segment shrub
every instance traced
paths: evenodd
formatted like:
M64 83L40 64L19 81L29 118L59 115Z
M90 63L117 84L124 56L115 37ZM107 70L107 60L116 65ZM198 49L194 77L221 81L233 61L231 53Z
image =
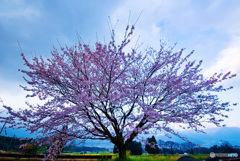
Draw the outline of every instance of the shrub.
M37 146L34 145L29 143L25 143L27 144L23 147L22 146L21 152L24 154L36 154L37 152Z

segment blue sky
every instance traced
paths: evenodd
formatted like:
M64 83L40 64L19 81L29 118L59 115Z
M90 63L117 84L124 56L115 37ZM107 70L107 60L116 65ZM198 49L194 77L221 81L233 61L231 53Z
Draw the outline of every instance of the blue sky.
M166 41L171 45L177 42L176 49L182 48L186 48L186 54L195 49L195 53L192 58L200 60L203 59L203 73L207 76L215 72L224 72L231 71L239 75L235 78L225 83L226 86L233 85L234 89L220 95L221 99L239 103L240 81L240 19L240 1L238 0L165 0L121 0L116 1L108 0L84 0L80 1L74 0L0 0L0 97L6 105L12 106L16 109L21 108L25 108L26 94L19 86L20 84L24 85L23 74L17 71L24 68L20 53L18 42L26 56L30 59L34 56L49 56L53 44L57 47L59 47L58 39L61 45L72 45L78 42L77 32L87 44L93 45L96 40L96 32L99 41L109 40L110 36L107 22L109 15L113 25L119 20L116 30L118 34L116 36L120 42L131 10L130 24L135 22L142 10L143 11L137 23L133 42L140 36L139 42L143 44L140 49L151 46L157 49L159 45L159 40L162 39ZM228 113L229 117L225 122L229 127L240 127L240 105L234 107L234 111ZM29 100L29 102L37 100ZM208 125L209 129L212 126Z

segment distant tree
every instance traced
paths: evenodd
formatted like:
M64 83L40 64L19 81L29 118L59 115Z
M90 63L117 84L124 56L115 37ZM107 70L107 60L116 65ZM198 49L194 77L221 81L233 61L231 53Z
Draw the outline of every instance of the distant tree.
M115 31L110 24L111 38L110 42L102 43L97 41L94 48L81 41L70 47L61 48L61 51L54 47L49 58L35 57L31 61L22 53L21 55L26 66L25 70L19 70L26 75L25 79L28 85L21 87L29 93L28 97L38 97L44 103L35 105L28 104L30 108L17 111L10 107L4 105L3 107L8 110L9 115L7 123L37 133L41 136L51 138L52 135L59 135L63 126L68 125L68 129L64 135L63 142L77 138L82 139L93 139L108 140L119 148L119 159L125 159L128 144L139 134L147 134L153 129L170 133L186 140L186 139L172 129L172 124L181 123L197 131L202 127L202 123L207 121L218 126L222 120L217 116L224 116L222 112L229 111L230 103L219 100L215 92L221 92L229 89L220 85L224 80L229 79L235 76L229 72L225 74L214 74L208 78L203 75L201 67L202 61L197 61L189 59L193 51L188 54L183 54L184 50L174 51L174 47L168 47L164 42L160 42L158 49L148 48L143 52L137 51L137 47L130 47L135 25L127 26L122 40L119 44L115 39ZM50 147L58 153L62 145L52 141L54 145ZM0 122L4 122L7 118L0 115ZM157 147L156 153L160 151Z
M13 151L17 152L19 151L19 147L23 144L28 143L34 143L34 139L21 139L14 136L13 137L3 136L0 135L0 150L9 151Z
M160 151L158 145L154 136L150 137L152 138L147 138L147 140L145 144L145 150L150 154L159 154Z
M64 147L63 151L66 152L74 152L76 149L77 145L76 144L76 140L75 140L68 142Z
M194 148L195 155L196 154L208 154L212 151L210 151L209 148L203 147L196 147L198 148Z
M220 147L219 149L218 145L214 145L209 148L210 152L212 152L216 153L220 152Z
M161 153L165 155L166 153L165 142L163 140L159 139L158 141L158 145L160 150L160 154Z
M142 144L141 143L136 141L133 141L129 143L127 149L128 150L132 151L131 152L131 155L141 155L143 153ZM114 146L113 151L114 154L118 153L118 147L116 146Z
M20 148L22 153L25 154L37 154L37 149L39 148L35 145L31 143L25 143L27 144L23 144Z
M221 153L233 153L237 152L237 148L236 150L229 142L225 141L221 141L222 143L219 148Z
M236 153L240 153L240 146L238 145L234 145L233 148L234 146L234 150L235 148L238 152Z
M170 154L173 155L174 153L174 149L178 148L177 147L177 143L176 143L172 141L166 141L165 143L165 147L169 149L170 150Z
M164 147L165 143L166 142L160 139L158 141L159 148L160 148Z
M238 152L238 149L231 145L229 142L225 141L220 141L222 142L220 146L216 145L214 145L209 148L210 152L221 153L234 153Z
M195 144L188 142L184 142L186 143L182 143L182 146L185 151L185 152L189 153L193 155L194 154L194 150L197 146Z
M136 141L133 141L129 143L127 149L128 150L132 151L131 152L131 155L141 155L143 153L142 144L141 143Z
M182 145L176 142L170 141L166 141L166 142L162 140L159 140L158 143L160 149L160 153L165 154L163 155L168 154L174 155L172 154L176 153L181 154L183 153L183 150Z
M119 152L118 147L115 145L114 144L113 153L115 154Z

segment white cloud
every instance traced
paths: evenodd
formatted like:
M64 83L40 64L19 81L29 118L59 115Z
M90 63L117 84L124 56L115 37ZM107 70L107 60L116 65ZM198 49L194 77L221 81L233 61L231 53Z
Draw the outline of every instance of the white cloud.
M233 123L229 123L225 126L230 127L235 127L240 128L240 124L239 123L235 123L231 122Z
M2 103L7 106L11 107L15 110L24 109L28 108L28 107L25 102L28 102L33 105L40 104L40 105L44 103L37 98L26 98L27 94L29 94L29 93L23 90L19 85L20 85L19 82L11 81L7 81L1 78L0 79L0 98L2 102L0 105L0 111L2 111L3 110ZM25 84L20 84L23 85Z
M240 72L240 45L239 47L240 41L240 36L234 36L234 37L228 46L219 53L217 58L213 64L208 70L207 68L206 74L209 76L215 73L216 72L221 72L225 73L229 71L230 71L235 74Z
M138 21L136 26L135 27L134 35L136 35L134 39L136 41L139 35L140 37L139 43L143 42L145 46L150 46L148 45L155 46L155 42L158 46L160 38L159 33L161 29L157 26L157 22L159 22L162 18L163 17L159 15L159 13L160 12L156 9L163 8L165 3L166 5L166 1L162 0L156 1L144 1L142 0L138 1L132 0L130 1L125 1L125 3L118 7L114 13L112 13L111 18L114 22L119 19L119 22L116 29L119 31L116 36L118 41L122 40L124 32L124 30L127 24L129 16L129 12L130 14L130 20L129 25L131 25L135 23L138 18L139 14L140 16L141 11L143 11L143 13ZM158 15L158 17L152 16L154 15Z
M26 97L26 92L22 90L19 86L19 83L17 82L3 81L5 80L0 79L0 85L1 83L0 90L0 97L4 104L4 105L12 107L16 110L20 108L26 108L25 102L26 100L25 95ZM3 85L5 86L2 86Z
M169 40L173 42L180 41L185 41L185 46L189 46L192 42L200 43L201 42L205 42L200 38L205 38L216 39L215 35L208 35L213 33L224 36L224 34L231 34L233 31L238 30L239 24L236 20L240 15L240 13L237 8L238 4L236 3L235 7L231 8L225 4L225 1L221 1L217 2L213 1L198 1L184 0L180 2L169 0L168 1L164 0L152 0L148 1L138 0L132 0L130 1L125 1L111 15L111 20L121 20L118 24L121 32L124 31L125 24L127 24L129 13L131 10L131 17L130 24L134 23L142 10L143 12L136 26L135 34L140 35L140 42L144 42L144 45L149 46L158 47L160 38L161 39ZM233 3L229 6L233 6L234 2Z
M41 12L40 11L36 6L25 3L25 1L21 0L16 0L14 1L2 1L1 8L0 6L1 11L0 12L0 18L5 19L24 19L31 20L37 17L39 17L41 16Z
M7 11L0 13L0 17L5 18L21 18L30 19L37 16L40 16L40 14L37 10L32 7L28 6L30 7L22 8L12 11Z
M138 0L132 0L130 1L126 1L112 14L111 19L114 20L120 19L117 29L121 28L120 32L124 31L125 24L127 24L129 10L131 13L131 17L130 24L134 23L142 9L143 12L137 24L135 33L136 34L135 41L140 34L139 43L143 43L143 50L146 46L150 46L156 49L158 48L160 39L170 40L170 43L178 41L182 48L187 46L189 50L195 49L195 47L202 53L209 53L202 55L198 55L199 59L204 59L209 65L212 61L211 67L206 70L206 74L209 75L217 71L224 72L232 71L234 73L240 73L240 25L239 21L236 21L240 15L240 12L238 8L239 4L236 0L231 3L224 1L197 1L185 0L180 2L163 0L159 1L154 0L148 1ZM117 35L117 40L122 40L123 35Z

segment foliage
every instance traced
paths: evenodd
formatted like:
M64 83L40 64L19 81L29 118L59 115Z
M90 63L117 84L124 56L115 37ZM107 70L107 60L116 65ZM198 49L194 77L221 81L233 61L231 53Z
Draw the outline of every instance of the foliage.
M129 143L127 147L127 151L128 149L131 153L131 155L141 155L143 153L142 144L141 143L136 141L133 141ZM118 153L119 150L118 150L117 146L114 146L113 151L114 154Z
M30 143L26 143L26 145L25 145L21 148L21 152L24 154L37 154L37 146Z
M226 141L222 141L222 144L218 146L219 145L214 145L209 148L205 147L201 147L194 144L192 144L188 142L181 143L177 143L172 141L166 141L160 140L159 139L158 144L161 149L160 152L165 155L168 154L172 154L171 150L172 152L173 150L174 154L182 154L186 152L186 153L193 154L210 154L210 152L221 153L240 153L240 146L234 146L230 144L230 143Z
M19 147L21 144L20 140L17 138L4 136L0 136L0 150L3 150L7 151L9 150L14 151L18 151L19 149Z
M192 143L186 142L181 145L184 147L185 152L186 152L193 155L194 153L194 149L198 146Z
M154 136L150 137L152 138L147 138L147 141L145 145L145 150L150 154L159 154L160 151L158 145Z
M230 144L230 143L226 141L222 141L222 144L220 146L216 145L211 146L209 149L210 152L221 153L240 153L240 149L239 147L235 147Z
M74 141L67 142L65 146L64 147L63 151L64 153L71 152L76 152L77 144L76 145L76 140L72 140Z
M117 161L133 161L135 160L131 159L130 160L131 152L132 151L128 150L126 152L126 158L120 158L119 156L112 160Z
M207 148L198 146L194 144L188 142L178 143L171 141L166 141L160 140L159 139L158 144L160 148L160 153L165 155L168 154L172 154L170 155L177 154L181 154L186 153L193 154L206 154L210 153L209 149Z
M165 146L169 149L171 154L173 155L174 153L174 149L177 149L175 148L179 145L172 141L167 141L166 143L165 141Z
M108 161L109 160L107 156L111 155L110 152L106 151L102 153L101 152L102 158L101 157L100 161Z
M1 136L0 137L0 150L11 151L13 151L18 152L19 150L19 148L22 144L34 142L34 140L32 139L21 139L14 136L15 137Z
M210 154L210 152L209 148L203 147L196 147L198 148L194 148L194 154Z
M127 147L127 150L131 151L131 155L141 155L143 153L142 144L141 143L136 141L133 141L129 143Z
M173 134L185 140L188 140L173 130L171 125L180 123L184 124L183 128L191 128L197 131L203 126L201 121L206 121L219 126L222 120L217 116L228 117L221 113L229 110L230 103L219 100L216 93L230 89L220 85L224 80L229 79L235 76L229 72L225 74L215 74L210 77L205 77L201 72L201 67L202 61L197 62L188 58L194 53L192 52L186 55L183 54L184 49L175 52L173 47L167 47L165 43L161 41L159 49L147 48L145 52L140 52L135 48L130 49L130 44L135 26L131 26L127 25L123 40L119 45L115 39L115 30L111 27L111 40L107 43L96 42L95 48L91 48L89 45L79 42L71 47L61 47L61 51L54 47L50 58L36 57L31 61L26 58L25 54L21 54L27 70L19 70L26 75L25 79L28 85L21 87L30 93L27 97L37 97L45 103L34 105L29 104L29 109L15 111L10 107L3 105L10 115L7 119L9 124L39 133L43 137L52 138L52 136L64 135L63 142L76 138L85 139L95 139L108 140L119 148L119 158L126 158L127 145L139 134L145 134L149 133L151 129ZM61 148L61 144L54 144L57 142L52 141L55 152L50 154L58 153ZM7 120L4 117L0 117L0 121ZM67 127L64 132L61 130Z

